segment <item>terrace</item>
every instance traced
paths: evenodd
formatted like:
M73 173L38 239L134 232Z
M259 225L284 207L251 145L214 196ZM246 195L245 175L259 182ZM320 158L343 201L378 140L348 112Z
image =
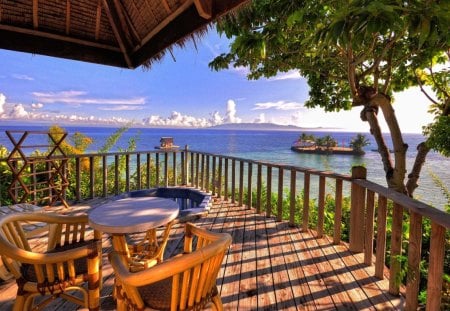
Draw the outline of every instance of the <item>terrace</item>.
M194 188L212 195L214 201L208 215L190 220L211 230L229 232L233 237L233 243L223 262L218 284L225 309L255 309L262 310L303 309L324 310L341 309L397 309L416 310L418 306L419 284L421 271L422 228L426 222L431 224L431 239L425 266L427 270L427 310L438 310L446 293L442 288L442 276L444 265L444 254L447 249L445 235L450 226L450 218L448 214L366 180L364 167L354 168L352 176L335 173L186 150L73 155L53 160L66 162L65 176L70 182L66 189L73 191L75 200L68 209L61 207L63 211L87 211L106 198L126 192L157 187L181 187ZM101 295L101 309L114 309L114 303L111 295L114 277L106 256L111 247L105 234L103 268L104 285ZM14 282L8 281L1 284L2 299L0 309L9 307L17 289ZM172 229L166 255L170 256L180 245L182 226L181 222ZM406 262L399 260L405 246L409 246ZM406 266L408 272L404 283L398 281ZM63 304L66 309L76 309L75 305ZM125 163L125 171L119 171L120 163ZM402 226L409 227L409 232L402 232ZM36 197L34 193L29 193L28 198ZM391 230L387 230L387 224L392 224Z

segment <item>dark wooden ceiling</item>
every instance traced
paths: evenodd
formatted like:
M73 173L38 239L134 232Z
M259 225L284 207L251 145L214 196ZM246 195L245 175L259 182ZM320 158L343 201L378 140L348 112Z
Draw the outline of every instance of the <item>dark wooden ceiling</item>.
M212 21L248 0L0 0L0 48L5 49L46 55L127 68L135 68L143 64L148 64L173 44L182 42L190 35L202 29Z

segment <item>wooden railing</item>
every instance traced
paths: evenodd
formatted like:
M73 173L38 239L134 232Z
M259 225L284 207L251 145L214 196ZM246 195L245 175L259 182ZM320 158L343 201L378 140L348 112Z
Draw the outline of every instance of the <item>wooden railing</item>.
M66 194L68 201L78 202L97 197L104 197L129 191L161 186L185 186L198 188L226 200L255 209L257 213L264 213L268 217L274 217L278 220L287 219L292 226L300 226L305 230L313 227L319 239L325 234L332 236L335 244L348 239L350 251L363 252L365 264L375 266L375 277L384 278L386 264L390 267L390 293L397 294L404 291L406 295L406 310L417 310L422 256L421 252L429 253L425 264L428 268L426 310L436 310L440 309L443 281L444 255L449 247L445 237L450 227L450 215L444 212L394 191L366 180L366 172L364 167L353 168L352 175L346 175L283 164L249 160L235 157L186 150L179 150L75 155L69 156L69 167L64 171L74 175L68 177L71 184ZM429 247L425 250L422 238L424 222L431 225ZM408 248L406 264L406 283L404 287L399 280L405 267L402 257L403 248L406 244ZM403 227L409 227L409 232L403 232ZM386 260L387 253L390 259Z

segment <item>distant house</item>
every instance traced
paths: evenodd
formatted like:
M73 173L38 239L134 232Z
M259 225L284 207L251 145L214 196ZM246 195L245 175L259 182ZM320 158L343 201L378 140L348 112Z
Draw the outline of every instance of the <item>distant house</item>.
M179 146L175 145L174 146L174 142L173 137L161 137L160 142L160 146L157 146L154 148L159 149L168 149L179 148Z
M300 140L295 141L293 145L293 147L304 148L309 148L314 147L316 146L316 142L312 140L304 140L298 139Z

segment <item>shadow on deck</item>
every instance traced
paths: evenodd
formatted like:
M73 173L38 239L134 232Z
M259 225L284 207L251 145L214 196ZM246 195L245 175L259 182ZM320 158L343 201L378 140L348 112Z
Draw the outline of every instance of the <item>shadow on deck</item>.
M363 255L350 253L346 244L334 245L331 238L316 239L314 231L303 232L300 228L290 227L287 222L278 222L273 218L266 218L265 215L256 214L255 210L237 206L223 201L215 201L208 216L192 221L199 225L213 231L230 233L233 238L233 243L225 259L217 281L225 310L388 310L403 310L405 302L403 297L393 296L388 293L388 279L380 280L374 277L374 267L363 264ZM101 295L101 310L115 310L115 304L112 298L114 276L106 256L110 249L110 240L105 236L104 243L103 270L104 283ZM11 308L17 287L13 281L0 283L0 310L7 310ZM166 251L166 258L182 247L182 239L183 225L174 226ZM77 305L56 300L49 306L49 310L77 310Z

